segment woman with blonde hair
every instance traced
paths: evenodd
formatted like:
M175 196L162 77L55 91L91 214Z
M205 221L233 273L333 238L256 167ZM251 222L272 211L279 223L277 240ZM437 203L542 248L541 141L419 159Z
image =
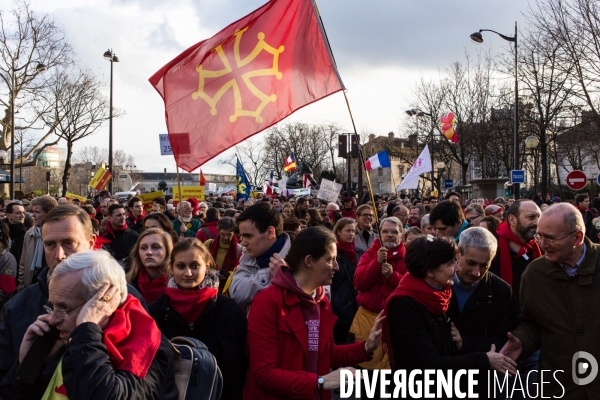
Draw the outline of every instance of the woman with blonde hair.
M133 285L142 295L145 300L148 304L154 301L164 294L167 284L167 272L170 254L173 247L171 236L166 232L158 228L150 228L142 232L130 254L132 265L126 276L127 282Z

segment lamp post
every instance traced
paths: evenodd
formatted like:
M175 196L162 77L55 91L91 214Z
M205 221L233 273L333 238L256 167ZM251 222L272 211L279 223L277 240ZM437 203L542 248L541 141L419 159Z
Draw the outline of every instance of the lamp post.
M539 140L537 136L531 135L525 139L525 144L526 148L530 149L532 158L534 154L533 152L535 148L537 148L539 144ZM537 192L537 168L534 167L534 191ZM534 162L535 164L535 159Z
M470 35L471 39L477 43L483 43L483 37L481 33L482 32L486 31L495 33L505 40L510 42L514 42L515 48L515 90L514 109L515 107L514 116L514 135L513 139L514 151L514 169L519 169L519 145L518 136L519 122L518 99L518 72L517 31L517 23L515 20L515 30L514 37L506 36L490 29L482 29ZM515 200L519 200L519 193L520 189L519 184L514 184L514 192Z
M438 181L439 189L438 198L441 198L442 181L443 175L444 170L446 166L444 162L442 161L438 161L440 162L436 163L436 166L438 170L438 175L439 183ZM433 167L432 169L432 174L433 172Z
M13 58L11 68L11 105L10 109L11 113L11 138L10 161L10 172L9 195L11 200L15 198L14 186L15 162L14 154L15 142L15 110L16 88L16 72L20 71L27 67L30 64L37 62L36 71L38 73L45 71L47 69L46 65L37 61L28 62L19 68L15 68L14 62Z
M406 110L406 113L410 116L417 116L417 152L416 157L419 157L418 150L418 117L429 116L430 118L433 114L426 112L419 109L412 109L410 110ZM434 159L433 152L434 154L434 131L432 127L431 135L431 139L430 156L432 168L431 174L432 190L433 192L435 189L435 183L433 167Z
M113 66L114 62L119 62L119 58L115 55L112 49L108 49L104 54L104 58L109 61L111 66L110 73L110 80L109 121L109 133L108 166L108 170L113 173L113 133L112 129L113 111ZM113 174L113 178L108 182L108 190L112 195L114 174Z

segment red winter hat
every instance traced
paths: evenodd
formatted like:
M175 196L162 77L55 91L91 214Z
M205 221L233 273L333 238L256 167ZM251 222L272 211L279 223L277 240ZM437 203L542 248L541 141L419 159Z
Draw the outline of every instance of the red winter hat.
M197 199L193 198L189 198L185 201L187 201L191 204L193 211L193 212L197 212L199 208L199 203Z

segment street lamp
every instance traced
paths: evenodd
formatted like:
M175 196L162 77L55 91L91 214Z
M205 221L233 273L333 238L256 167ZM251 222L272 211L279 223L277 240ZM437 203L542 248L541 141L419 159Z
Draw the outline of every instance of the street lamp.
M10 174L9 193L10 199L15 199L14 186L15 165L14 161L15 135L15 110L16 88L16 72L20 71L27 67L30 64L37 62L36 72L39 73L47 70L47 66L40 62L36 61L27 62L19 68L15 68L14 60L13 58L11 69L11 85L12 83L11 92L11 139L10 162Z
M531 135L525 139L525 147L531 150L531 155L533 158L534 154L534 149L538 147L539 143L539 139L537 136ZM537 168L533 168L534 176L534 188L536 192L537 190ZM535 160L534 158L534 162L535 164Z
M441 198L442 181L443 173L446 166L444 162L442 161L440 161L436 163L436 166L438 170L438 175L439 183L438 181L439 187L439 192L438 194ZM432 169L432 177L433 175L433 167Z
M472 40L477 43L483 43L483 35L480 33L486 31L495 33L505 40L510 42L514 42L515 48L515 89L514 134L513 140L514 148L514 169L519 169L519 148L518 135L519 123L518 100L518 68L517 39L517 22L515 22L515 30L514 37L506 36L490 29L482 29L470 35ZM519 184L514 184L514 194L515 200L519 200L519 191L520 187Z
M112 49L108 49L104 54L104 58L111 63L110 82L110 94L109 117L109 141L108 170L113 174L113 134L112 130L113 110L113 66L114 62L119 62L119 58L115 55ZM108 190L112 195L113 185L113 181L114 177L110 180L108 184Z
M431 179L432 191L436 190L435 189L435 184L433 167L434 159L433 152L434 154L434 131L432 127L431 136L431 141L430 156L432 168L431 175ZM419 109L413 109L409 110L405 110L407 114L412 117L413 116L420 117L427 116L431 117L433 114L426 112ZM417 119L417 151L418 153L418 117ZM418 154L415 156L418 157Z

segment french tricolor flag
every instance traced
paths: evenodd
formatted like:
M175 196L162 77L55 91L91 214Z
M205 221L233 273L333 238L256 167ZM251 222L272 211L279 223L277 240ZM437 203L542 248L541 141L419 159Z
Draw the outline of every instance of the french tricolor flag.
M365 164L365 170L372 170L380 168L387 168L391 167L391 166L387 152L385 150L378 153L367 160Z

